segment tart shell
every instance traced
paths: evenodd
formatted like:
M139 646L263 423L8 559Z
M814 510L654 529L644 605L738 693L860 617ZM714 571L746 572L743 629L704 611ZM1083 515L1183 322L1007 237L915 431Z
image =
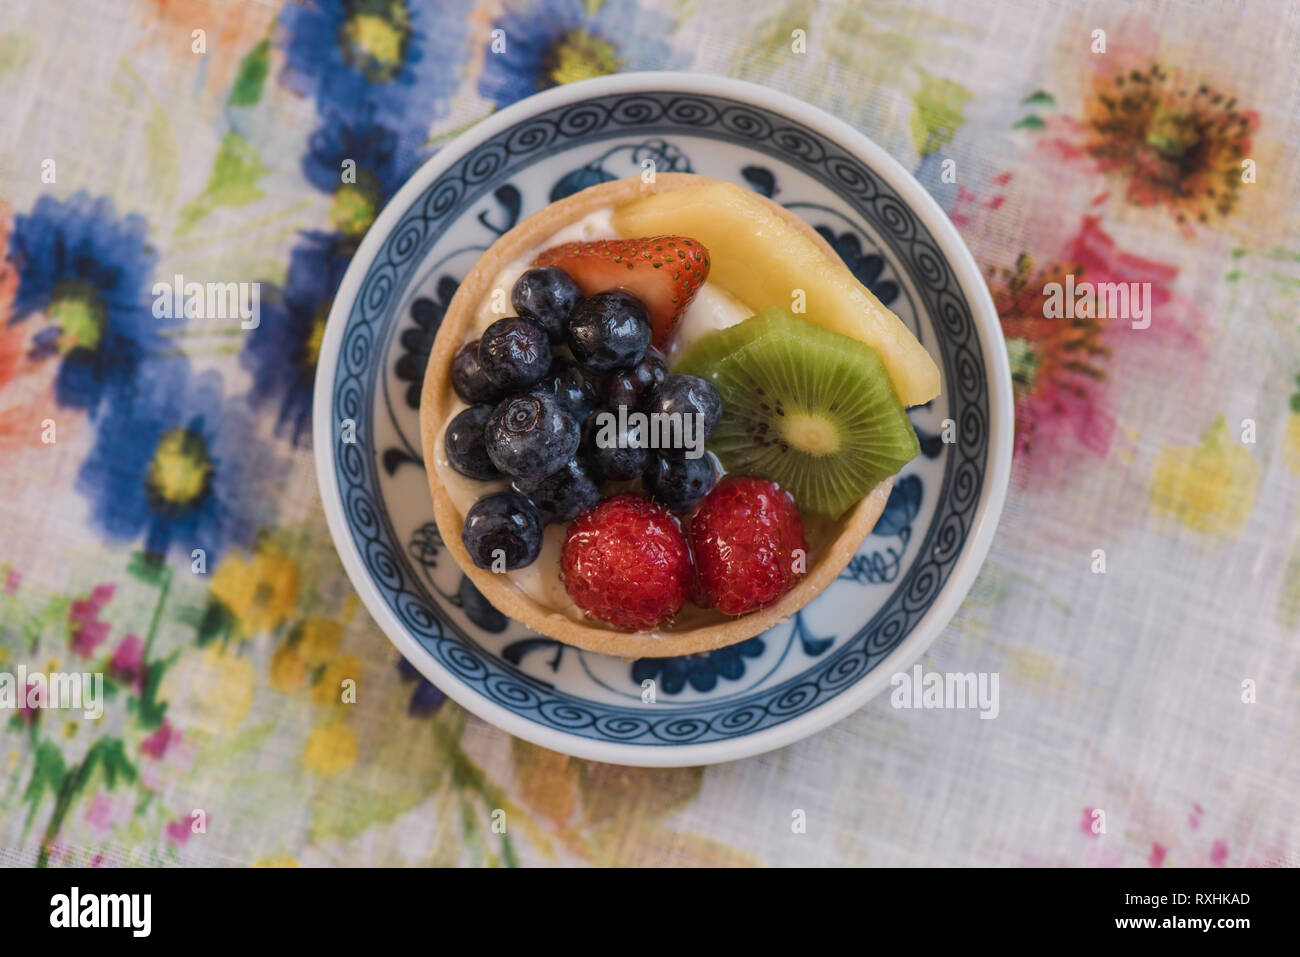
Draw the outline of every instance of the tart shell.
M449 553L487 600L503 614L546 636L585 650L627 658L676 656L714 650L751 638L793 615L834 581L877 523L892 489L893 478L883 481L837 523L838 529L820 554L810 554L808 572L793 589L772 605L739 617L689 628L639 632L622 631L596 622L581 622L540 604L505 577L474 566L460 536L464 518L440 480L434 456L436 441L457 398L451 386L451 364L457 350L471 335L480 303L491 293L494 280L506 266L546 243L557 231L604 207L617 207L648 194L715 182L690 173L659 174L652 185L634 177L597 185L553 203L522 221L492 244L467 275L449 305L436 337L425 375L420 406L420 427L424 458L438 529ZM839 257L812 227L773 201L760 197L773 211L807 235L829 258Z

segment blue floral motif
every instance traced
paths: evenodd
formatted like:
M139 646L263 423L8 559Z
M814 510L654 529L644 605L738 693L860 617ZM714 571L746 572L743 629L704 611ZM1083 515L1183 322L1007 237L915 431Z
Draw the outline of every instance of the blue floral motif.
M871 534L874 537L899 538L898 546L890 544L883 551L861 552L854 556L839 577L862 584L880 584L893 582L900 573L904 554L911 537L913 523L919 513L923 494L923 482L918 476L909 475L901 478L895 483L885 507Z
M775 177L771 170L762 166L750 165L741 168L741 174L751 188L765 197L772 198L776 191Z
M437 282L435 293L436 298L420 297L411 302L410 312L414 326L403 331L400 337L401 354L396 363L395 373L398 378L409 383L405 395L405 400L409 408L418 410L425 372L436 335L448 307L459 286L455 279L444 275Z
M897 536L910 527L919 512L923 488L921 479L913 474L900 478L892 490L886 505L871 534L878 536Z
M823 236L862 284L871 290L884 305L889 306L898 296L901 288L892 280L881 278L886 264L884 258L877 253L864 253L859 237L853 232L835 234L828 226L817 226L817 232Z
M815 635L808 629L802 610L795 613L795 620L793 630L793 635L798 638L805 653L810 657L814 657L823 653L833 644L835 638Z
M479 83L479 94L503 107L548 88L574 80L626 70L670 68L678 64L665 38L673 28L670 20L655 11L642 11L635 0L605 0L593 14L588 12L585 0L539 0L533 3L508 0L500 17L494 22Z
M642 658L633 663L631 670L632 680L638 685L648 679L656 679L660 693L676 694L682 691L688 682L697 692L709 692L716 686L719 678L738 680L745 675L745 658L756 658L763 654L765 647L762 637L754 637L740 643L705 653L669 658Z
M436 713L447 700L447 695L430 682L413 666L404 658L399 658L398 670L404 682L415 682L415 687L412 692L407 707L408 714L414 717L427 717Z
M593 186L619 178L605 170L598 160L574 170L557 181L550 194L549 201L554 202Z
M615 147L589 163L569 173L556 182L549 196L550 201L554 202L594 185L614 180L640 170L645 160L652 160L656 172L693 172L691 163L678 147L662 139L652 139L639 144ZM612 173L605 167L621 153L629 153L631 171L622 173Z
M467 26L473 0L439 0L435 3L410 0L301 0L282 6L274 42L286 55L279 81L297 94L313 99L324 116L335 110L347 115L370 115L372 120L392 129L423 133L447 111L449 96L456 86L458 67L467 57Z
M467 576L462 575L457 597L460 606L470 620L480 628L490 633L500 633L505 631L510 621L487 600Z
M557 672L563 660L565 649L569 647L558 641L539 636L515 640L501 650L502 658L515 666L519 666L524 657L535 651L544 650L554 650L554 655L547 663L553 672Z
M494 223L488 210L481 211L478 216L478 220L487 228L499 236L510 230L518 221L522 207L522 198L517 188L510 184L504 184L493 191L493 197L499 206L501 215L499 222Z
M277 433L287 432L296 446L309 432L315 370L329 309L348 263L348 249L336 236L314 232L303 232L300 243L292 252L284 289L268 289L263 296L261 323L248 333L240 362L252 373L253 383L250 400L255 410L269 407L277 409Z
M438 558L445 545L435 522L428 522L417 528L408 544L408 554L423 569L426 583L436 591L449 603L462 609L471 622L489 633L500 633L505 631L509 623L508 619L491 604L467 576L461 574L460 583L455 594L450 594L436 583L430 572L438 566Z
M96 442L78 474L77 490L90 501L93 523L111 541L132 542L143 536L146 554L163 557L174 547L188 560L192 549L203 549L209 571L229 546L251 546L260 528L271 521L268 498L247 493L256 484L275 481L279 467L258 444L252 420L242 402L223 399L220 375L213 370L195 376L185 359L154 359L146 365L133 383L113 383L96 427Z
M944 445L942 433L931 433L926 430L914 425L914 430L918 437L922 454L928 459L937 459L942 452Z
M17 266L19 279L12 322L23 321L35 313L43 313L47 324L34 336L33 359L61 356L56 382L56 397L61 405L94 411L99 407L109 383L130 381L146 357L160 350L166 321L154 317L150 303L157 253L147 242L148 223L136 214L118 218L111 200L80 192L65 201L42 195L28 214L16 216L9 254Z

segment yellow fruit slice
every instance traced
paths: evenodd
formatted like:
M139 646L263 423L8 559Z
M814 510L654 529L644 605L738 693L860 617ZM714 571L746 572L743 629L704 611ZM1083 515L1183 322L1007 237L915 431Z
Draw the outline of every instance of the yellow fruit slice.
M692 237L708 248L712 265L708 282L717 283L756 312L776 307L790 312L800 289L804 293L806 310L800 317L821 327L865 342L880 355L903 406L924 404L940 393L940 373L934 361L901 320L860 283L839 259L831 259L803 232L754 194L731 183L714 183L652 194L614 209L613 228L622 237L672 234Z

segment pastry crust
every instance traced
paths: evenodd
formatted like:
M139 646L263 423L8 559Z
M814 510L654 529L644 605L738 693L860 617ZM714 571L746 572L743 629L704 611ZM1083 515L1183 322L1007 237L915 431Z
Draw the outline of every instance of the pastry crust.
M491 291L491 284L504 267L545 242L558 231L603 207L616 207L650 193L708 184L714 180L692 174L660 174L652 185L634 177L597 185L549 205L518 224L493 244L464 279L448 307L436 337L424 378L420 408L420 426L425 464L438 528L449 553L489 602L503 614L548 637L590 651L629 658L677 656L713 650L751 638L794 614L833 582L879 519L894 483L887 478L833 526L834 535L810 557L806 576L776 603L743 616L679 630L669 628L649 633L621 631L597 622L578 622L561 612L545 608L503 576L474 566L460 538L464 517L441 482L434 458L435 443L457 398L450 385L451 364L457 350L470 336L480 304ZM837 254L814 229L780 205L763 198L773 211L802 231L833 260Z

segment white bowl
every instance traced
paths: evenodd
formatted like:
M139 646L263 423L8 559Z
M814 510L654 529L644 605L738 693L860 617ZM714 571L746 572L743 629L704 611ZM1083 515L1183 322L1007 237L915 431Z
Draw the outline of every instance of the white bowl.
M1009 478L1013 427L1011 381L999 322L979 270L944 212L902 167L863 135L812 106L766 88L716 77L678 73L637 73L598 78L553 89L496 113L447 145L402 187L365 237L336 295L321 349L314 404L314 441L322 501L340 557L363 602L400 652L447 695L485 720L543 747L601 761L646 766L698 765L741 758L790 744L861 707L918 657L948 623L973 581L992 539ZM941 366L944 395L911 413L925 451L899 475L890 506L844 574L792 620L738 645L699 655L628 662L558 645L504 619L481 599L440 545L421 461L417 407L405 401L412 368L425 368L419 348L433 337L410 316L412 303L430 298L421 315L439 315L456 283L501 232L554 199L593 183L641 172L646 158L660 171L691 170L758 188L818 227L868 285L910 325ZM956 442L945 444L939 437L948 418L955 423Z

